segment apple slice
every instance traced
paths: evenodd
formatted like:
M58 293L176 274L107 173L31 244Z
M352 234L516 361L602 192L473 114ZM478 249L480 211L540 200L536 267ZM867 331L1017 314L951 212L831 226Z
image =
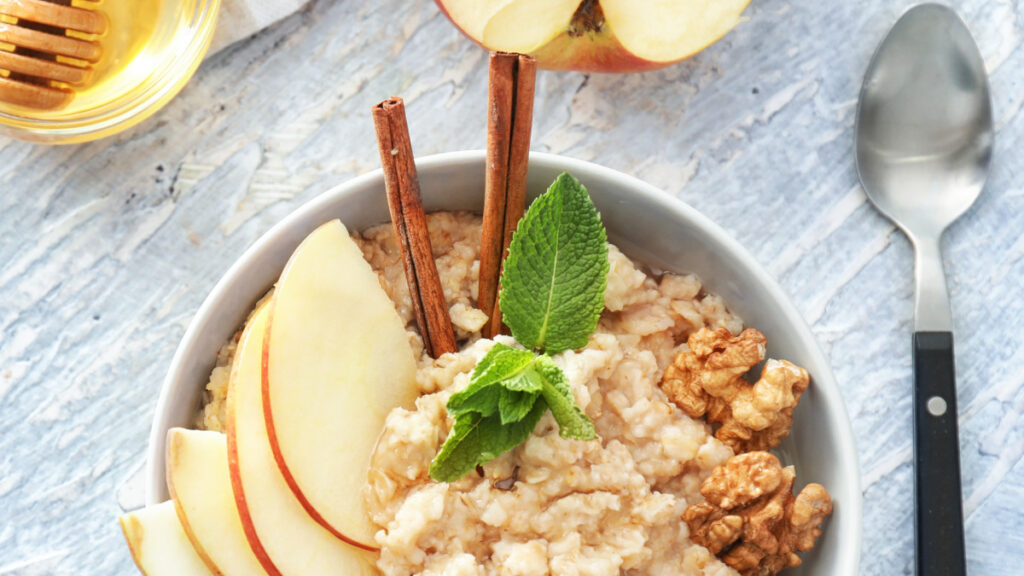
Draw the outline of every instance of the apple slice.
M373 537L376 529L365 509L362 494L367 476L371 453L388 413L397 406L411 406L419 391L415 382L416 363L403 323L375 274L339 220L326 223L309 235L294 252L282 274L273 297L263 351L262 392L264 415L274 457L289 487L310 516L342 540L362 548L375 549Z
M641 59L652 62L674 62L698 52L718 40L738 24L750 0L678 0L670 2L660 2L629 0L601 0L600 4L603 9L609 31L613 34L627 51Z
M218 432L171 428L167 438L167 478L169 490L181 523L196 552L215 573L231 575L253 575L265 573L247 541L232 492L228 463L226 436Z
M194 549L179 520L172 501L165 502L120 516L119 521L133 558L140 571L147 576L213 576L213 572L209 569Z
M377 574L374 566L375 554L351 546L337 538L311 518L296 499L277 466L269 444L261 397L262 344L270 308L265 304L254 312L240 339L230 374L226 411L226 427L230 476L234 499L248 543L267 574L290 576L349 576Z
M749 0L436 0L441 9L455 25L473 40L490 49L533 54L540 67L551 69L570 69L599 72L627 72L656 69L689 57L718 40L739 23Z
M568 28L582 0L440 0L439 4L447 13L448 17L461 28L471 38L493 49L529 53L541 48ZM510 28L508 24L519 23L527 21L532 25Z

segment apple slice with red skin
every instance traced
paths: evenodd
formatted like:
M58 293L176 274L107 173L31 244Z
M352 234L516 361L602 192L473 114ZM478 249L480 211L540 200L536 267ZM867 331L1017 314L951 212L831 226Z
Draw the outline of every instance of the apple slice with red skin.
M140 572L146 576L213 576L214 574L203 561L193 547L180 522L173 501L166 501L120 516L119 521L133 559Z
M253 313L239 341L229 379L226 409L226 432L228 448L228 462L233 496L247 541L266 573L272 576L353 576L377 574L374 564L377 555L352 546L342 541L312 519L294 496L278 467L270 446L263 410L261 374L263 342L269 313L269 301ZM319 447L315 444L308 447L313 452Z
M196 552L214 573L229 575L257 575L265 573L247 541L232 492L228 463L226 438L224 434L212 431L187 430L182 428L171 428L167 436L167 479L169 490L181 523Z
M375 549L374 536L377 529L366 510L361 491L367 478L372 450L388 413L397 406L410 407L419 393L415 380L416 364L405 326L379 280L340 221L331 221L317 228L296 249L282 273L273 295L263 351L262 384L264 414L271 448L287 484L310 516L340 539L365 549Z
M661 68L689 57L717 41L739 23L750 0L435 0L445 14L467 36L488 49L532 54L539 66L548 69L568 69L592 72L634 72Z

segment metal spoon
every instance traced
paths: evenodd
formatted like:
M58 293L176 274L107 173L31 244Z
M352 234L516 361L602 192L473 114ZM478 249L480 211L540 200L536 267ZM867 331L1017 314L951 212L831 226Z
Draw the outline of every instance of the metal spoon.
M973 204L984 186L993 149L993 123L987 79L982 59L966 25L950 8L934 4L921 4L904 13L878 48L867 70L860 97L856 130L857 166L861 181L869 199L907 234L916 252L915 332L913 336L915 445L916 531L916 573L920 576L965 575L965 565L952 323L940 246L942 232Z

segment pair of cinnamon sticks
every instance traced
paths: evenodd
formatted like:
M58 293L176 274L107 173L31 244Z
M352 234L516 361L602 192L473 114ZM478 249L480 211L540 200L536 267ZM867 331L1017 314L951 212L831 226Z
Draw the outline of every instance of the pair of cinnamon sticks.
M487 163L481 245L478 306L489 318L482 331L485 337L492 337L501 332L503 326L498 301L501 268L513 233L525 210L526 188L536 69L533 57L499 52L490 55L487 145ZM434 358L457 349L454 333L430 244L402 98L393 97L374 106L373 113L391 216L400 247L416 320L428 352Z

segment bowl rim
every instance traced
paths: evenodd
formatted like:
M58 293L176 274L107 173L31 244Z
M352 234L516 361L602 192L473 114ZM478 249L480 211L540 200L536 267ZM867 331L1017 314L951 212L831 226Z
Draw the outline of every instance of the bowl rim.
M545 152L530 152L530 163L600 178L613 185L643 196L682 221L689 221L735 256L742 266L769 292L768 296L778 307L786 322L794 328L800 345L820 369L815 371L815 389L821 398L826 418L831 421L837 447L835 455L839 469L851 471L857 476L850 478L843 495L842 532L846 538L837 548L837 565L851 576L857 575L862 539L862 503L860 485L861 472L851 422L830 364L805 321L778 283L739 242L713 221L685 202L637 178L614 169L583 160ZM164 456L155 452L168 428L168 405L183 384L180 372L202 322L223 300L231 282L251 260L280 240L296 224L321 211L339 197L374 182L383 187L383 171L377 169L332 187L304 203L264 233L238 257L211 290L193 317L177 348L159 394L147 447L145 501L147 505L158 503L159 484L165 481L157 476L156 459ZM484 150L465 150L418 157L415 162L419 171L483 162L486 156Z

